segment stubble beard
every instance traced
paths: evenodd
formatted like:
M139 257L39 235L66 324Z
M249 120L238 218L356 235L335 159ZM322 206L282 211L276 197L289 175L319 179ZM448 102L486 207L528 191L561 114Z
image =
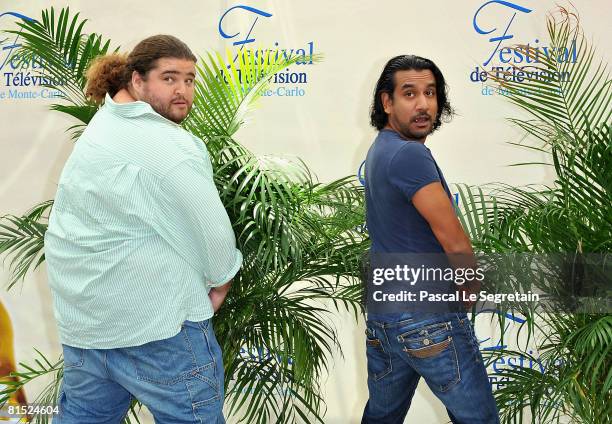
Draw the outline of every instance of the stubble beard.
M421 131L415 132L411 130L409 125L400 125L399 128L401 134L405 139L414 140L422 140L424 139L433 132L433 124L430 124L429 128Z
M179 125L188 115L191 109L191 105L188 106L186 113L179 116L172 113L172 104L170 103L166 104L161 100L147 91L144 93L143 100L149 104L153 109L157 113L167 119Z

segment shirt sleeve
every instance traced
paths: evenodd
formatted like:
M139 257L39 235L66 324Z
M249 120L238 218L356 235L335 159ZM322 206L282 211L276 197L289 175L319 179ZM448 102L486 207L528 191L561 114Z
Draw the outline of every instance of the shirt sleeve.
M396 152L390 162L388 170L388 177L391 184L399 190L410 200L419 189L433 182L437 182L441 181L435 162L428 148L422 144L417 142L407 142L401 149Z
M161 190L161 210L157 227L158 232L175 251L192 267L203 274L209 286L214 287L227 283L238 271L242 263L242 254L236 247L235 236L229 218L220 198L213 180L212 168L208 159L206 163L190 159L183 162L171 170L163 180Z

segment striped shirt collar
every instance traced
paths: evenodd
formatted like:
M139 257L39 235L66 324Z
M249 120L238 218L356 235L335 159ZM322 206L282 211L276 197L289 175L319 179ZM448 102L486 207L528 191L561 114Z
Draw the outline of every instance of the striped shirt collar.
M118 103L112 100L111 96L107 92L105 100L105 106L113 113L120 116L129 118L136 117L146 114L150 113L158 115L148 103L141 101L135 101L127 103Z

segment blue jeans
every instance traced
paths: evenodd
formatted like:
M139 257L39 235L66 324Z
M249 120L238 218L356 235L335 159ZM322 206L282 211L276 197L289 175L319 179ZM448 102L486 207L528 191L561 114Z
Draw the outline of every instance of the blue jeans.
M431 314L403 314L395 320L372 316L367 320L366 341L369 398L363 414L362 423L388 424L403 423L419 380L422 376L431 390L442 402L446 408L451 421L456 424L499 424L498 411L472 325L465 313Z
M119 424L126 415L133 399L137 399L148 408L153 415L156 423L171 424L223 424L224 374L221 351L214 334L211 320L199 322L184 322L180 331L176 336L134 347L101 350L76 348L64 345L64 375L59 397L59 415L53 420L53 424Z

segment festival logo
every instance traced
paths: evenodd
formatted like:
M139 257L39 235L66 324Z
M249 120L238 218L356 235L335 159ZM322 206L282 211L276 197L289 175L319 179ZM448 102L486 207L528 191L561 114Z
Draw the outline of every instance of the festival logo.
M55 81L44 75L44 63L40 57L21 57L18 51L21 44L19 35L11 34L7 37L0 34L0 101L47 100L55 100L62 94L57 90L49 89L45 85L61 85L61 81ZM0 24L4 29L12 21L18 20L33 21L34 19L17 12L0 12Z
M512 24L534 11L520 4L502 0L492 0L484 3L475 11L472 21L472 26L476 33L485 38L489 46L488 52L481 65L475 67L470 73L469 78L472 83L482 83L481 95L509 94L501 88L496 89L484 83L492 77L498 80L520 83L526 80L551 81L569 81L570 75L568 71L557 72L534 68L544 58L561 63L575 63L577 59L576 40L571 43L570 47L558 48L542 45L539 39L525 39L515 34ZM495 25L492 18L505 20L504 26Z
M309 81L308 65L312 65L315 52L315 45L313 40L305 41L301 46L287 47L276 41L267 44L272 48L260 50L259 46L267 41L258 40L255 35L257 25L272 24L273 14L267 11L244 5L235 5L226 10L221 16L218 22L218 31L221 37L232 42L232 46L241 50L245 48L252 48L256 54L266 54L269 49L287 60L296 59L296 63L291 68L287 68L275 74L271 80L271 87L261 94L267 97L301 97L306 95ZM242 27L239 23L244 21L244 18L248 18L249 24ZM234 61L239 57L237 51Z
M526 354L512 355L499 355L490 363L488 368L489 381L494 391L501 388L508 382L508 377L500 376L501 371L508 368L513 369L518 367L527 368L538 371L543 374L547 372L548 366L551 362L550 357L545 361L540 358L539 354L532 349L528 348ZM478 339L481 351L485 354L509 348L507 344L503 343L501 337L496 340L492 337ZM506 323L504 328L504 332L506 340L512 338L509 335L513 327L522 325L526 323L526 319L511 313L505 313ZM487 313L502 314L498 310L484 309L477 313L477 316L483 313ZM559 357L552 360L556 365L563 361Z

